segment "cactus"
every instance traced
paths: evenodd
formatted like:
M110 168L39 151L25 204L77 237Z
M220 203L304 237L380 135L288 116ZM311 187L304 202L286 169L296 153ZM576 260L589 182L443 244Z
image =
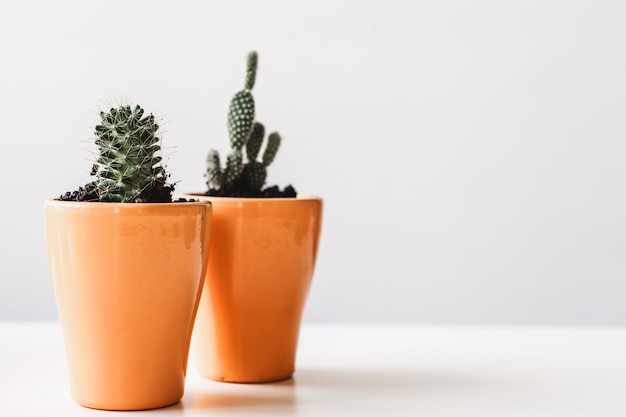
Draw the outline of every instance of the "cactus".
M97 137L95 141L99 154L91 174L96 176L95 183L100 202L145 202L171 200L172 185L166 185L167 173L162 163L160 142L157 132L159 127L153 115L144 116L144 111L138 104L134 107L127 105L116 108L111 108L109 112L100 112L101 122L95 128L95 133Z
M207 159L206 177L209 189L217 190L225 194L258 193L263 189L267 175L267 168L273 161L280 145L281 139L277 132L270 133L261 161L257 159L264 141L265 129L261 123L255 121L255 102L251 90L255 85L258 61L258 54L254 50L248 54L244 89L236 93L231 101L228 114L228 127L231 151L227 156L225 168L221 168L219 153L215 149L210 150Z

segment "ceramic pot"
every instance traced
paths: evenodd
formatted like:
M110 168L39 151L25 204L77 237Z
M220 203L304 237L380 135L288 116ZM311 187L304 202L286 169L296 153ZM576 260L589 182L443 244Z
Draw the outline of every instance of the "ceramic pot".
M159 203L107 203L48 200L45 204L46 237L51 276L66 345L72 395L78 404L92 408L112 410L135 410L162 407L178 402L183 395L190 340L205 274L209 245L211 205L201 202Z
M277 198L253 198L205 197L196 193L182 197L210 200L213 206L212 231L208 268L194 332L194 344L200 373L207 378L219 381L247 383L269 382L288 378L294 373L297 344L302 314L315 267L322 218L322 199L317 197Z

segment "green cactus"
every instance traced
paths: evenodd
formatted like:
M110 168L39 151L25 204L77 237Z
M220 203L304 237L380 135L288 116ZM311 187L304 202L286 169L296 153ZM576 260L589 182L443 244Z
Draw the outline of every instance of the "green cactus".
M268 143L265 150L262 160L265 167L269 166L273 161L278 151L281 142L281 138L278 132L274 132L269 135L268 139Z
M243 160L243 156L240 150L234 150L227 156L226 165L223 174L223 183L225 187L232 187L236 182L240 176L242 171L244 167Z
M252 90L256 79L256 75L258 63L258 55L256 51L251 51L248 55L247 60L247 64L245 86L245 90Z
M254 99L250 91L246 90L242 90L235 95L231 102L228 117L228 127L231 146L232 150L241 150L250 136L254 121L255 104Z
M210 187L219 187L222 183L222 172L219 153L215 150L211 149L207 157L207 171L206 175L208 178L207 182Z
M101 122L95 128L95 133L97 137L95 141L99 154L92 173L97 178L95 182L100 202L148 202L156 196L162 198L164 194L171 193L173 187L166 185L167 174L159 154L161 150L159 137L157 137L158 126L153 115L144 116L144 111L138 104L134 108L128 105L115 108L111 108L109 112L100 112Z
M255 122L250 136L246 144L246 154L249 161L253 161L256 160L262 145L265 133L265 129L263 125L259 122Z
M231 101L228 114L228 129L231 148L231 152L227 157L226 165L222 170L219 154L216 150L210 150L207 159L207 166L206 175L208 188L228 193L252 193L262 191L267 175L267 168L273 161L280 145L281 139L277 132L270 134L261 161L256 161L262 146L266 128L260 123L254 121L255 113L255 102L251 91L255 84L258 61L258 54L253 51L248 54L244 89L236 93Z
M260 191L264 184L266 179L267 173L267 169L261 162L255 161L250 162L246 163L242 172L240 180L241 184L241 188L250 191Z

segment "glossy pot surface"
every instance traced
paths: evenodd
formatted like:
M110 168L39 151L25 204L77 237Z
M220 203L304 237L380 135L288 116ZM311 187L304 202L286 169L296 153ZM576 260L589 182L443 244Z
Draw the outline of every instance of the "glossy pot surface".
M315 267L322 219L322 199L317 197L279 198L220 198L186 195L190 197L209 200L213 206L211 246L206 277L194 333L199 369L202 375L213 380L232 382L266 382L288 378L293 374L301 319Z
M46 236L51 276L66 343L72 395L77 402L86 407L113 410L133 410L161 407L178 402L183 395L190 339L206 269L210 231L211 205L204 203L118 203L72 202L50 200L45 203Z

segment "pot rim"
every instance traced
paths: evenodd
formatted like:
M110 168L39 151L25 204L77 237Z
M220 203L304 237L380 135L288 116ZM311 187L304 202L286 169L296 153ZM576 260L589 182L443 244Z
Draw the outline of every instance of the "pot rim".
M82 208L86 207L95 209L98 208L105 208L124 207L124 210L129 210L145 208L146 209L160 207L181 207L196 206L212 206L211 202L207 200L185 201L177 201L154 203L103 202L97 201L72 201L62 200L58 198L49 198L44 201L44 205L49 206L58 206Z
M204 192L192 192L188 193L175 194L173 198L195 198L212 199L224 201L256 201L260 202L279 201L309 201L322 200L322 197L313 194L305 193L297 193L296 197L242 197L220 196L215 196L205 195ZM207 202L211 200L203 200Z

